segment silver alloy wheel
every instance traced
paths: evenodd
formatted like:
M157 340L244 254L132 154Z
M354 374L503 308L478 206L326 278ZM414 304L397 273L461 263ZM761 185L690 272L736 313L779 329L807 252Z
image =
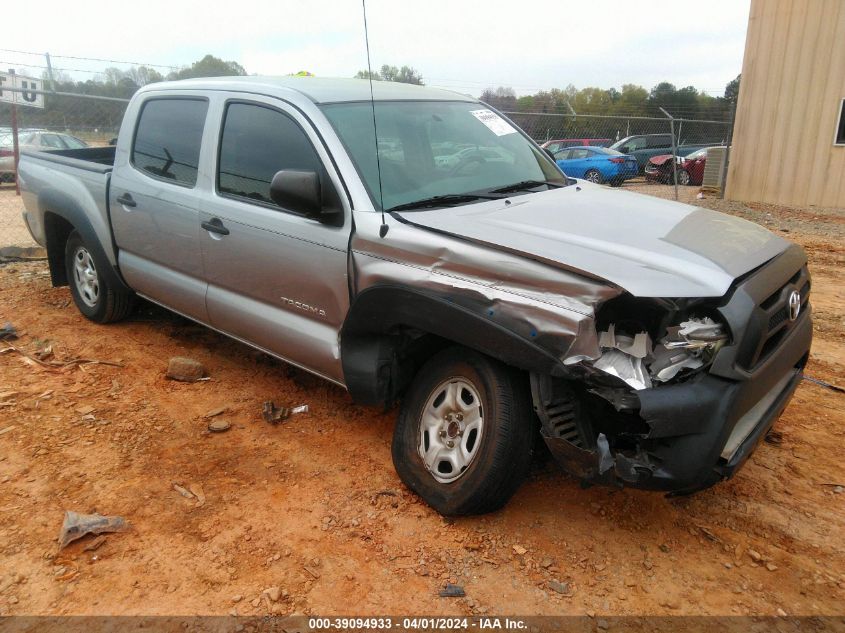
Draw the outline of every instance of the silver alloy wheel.
M73 257L74 263L74 282L79 295L85 304L90 307L96 307L99 297L99 284L97 271L92 257L89 251L85 247L81 246L76 249Z
M476 388L464 378L450 378L439 384L430 394L423 409L420 420L420 435L418 451L427 469L435 480L441 483L451 483L464 474L478 453L483 431L483 413L481 401Z
M590 170L586 175L586 180L593 183L598 184L600 183L601 177L598 171Z
M685 186L690 184L690 177L689 173L685 170L681 170L678 174L678 183Z

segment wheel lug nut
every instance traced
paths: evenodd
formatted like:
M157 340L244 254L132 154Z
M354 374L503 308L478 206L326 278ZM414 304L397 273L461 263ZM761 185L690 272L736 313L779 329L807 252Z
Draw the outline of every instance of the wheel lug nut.
M446 443L449 448L453 448L454 446L454 442L450 440L446 442Z

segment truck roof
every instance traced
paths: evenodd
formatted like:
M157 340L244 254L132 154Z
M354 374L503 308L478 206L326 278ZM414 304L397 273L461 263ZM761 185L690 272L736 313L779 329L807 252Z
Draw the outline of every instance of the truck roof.
M224 90L258 92L282 97L288 91L298 92L317 104L344 102L369 101L371 97L370 92L370 81L363 79L299 77L238 76L225 77L200 78L150 84L141 90L145 92L189 89L204 90ZM374 99L378 101L413 100L462 101L478 101L473 97L448 90L388 81L372 81Z

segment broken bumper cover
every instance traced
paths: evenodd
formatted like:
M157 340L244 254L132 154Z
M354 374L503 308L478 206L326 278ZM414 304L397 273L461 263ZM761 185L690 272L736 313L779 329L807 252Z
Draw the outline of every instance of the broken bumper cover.
M650 427L650 433L640 441L637 451L612 451L605 436L600 434L595 450L584 450L564 440L543 435L548 447L563 468L586 483L620 484L640 488L687 494L706 488L732 476L745 462L787 406L801 378L812 338L812 324L809 308L800 317L776 353L743 380L729 379L703 372L687 382L638 391L641 417Z

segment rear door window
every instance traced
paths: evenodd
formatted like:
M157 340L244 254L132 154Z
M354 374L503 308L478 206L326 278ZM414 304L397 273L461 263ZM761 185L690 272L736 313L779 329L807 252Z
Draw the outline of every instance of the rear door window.
M131 160L134 167L151 176L178 184L193 187L197 180L201 142L208 105L207 100L183 98L150 99L143 106L139 119L132 149Z
M662 134L649 137L648 142L648 147L653 148L657 148L672 147L672 139L671 135L664 135Z
M274 175L279 171L285 169L321 172L322 165L320 159L306 134L294 120L278 110L260 105L235 102L227 106L220 145L217 181L217 189L220 194L238 197L275 206L270 197L270 186ZM400 151L391 146L383 151Z
M644 149L646 148L646 138L641 136L639 137L633 137L626 143L627 151L634 151Z

